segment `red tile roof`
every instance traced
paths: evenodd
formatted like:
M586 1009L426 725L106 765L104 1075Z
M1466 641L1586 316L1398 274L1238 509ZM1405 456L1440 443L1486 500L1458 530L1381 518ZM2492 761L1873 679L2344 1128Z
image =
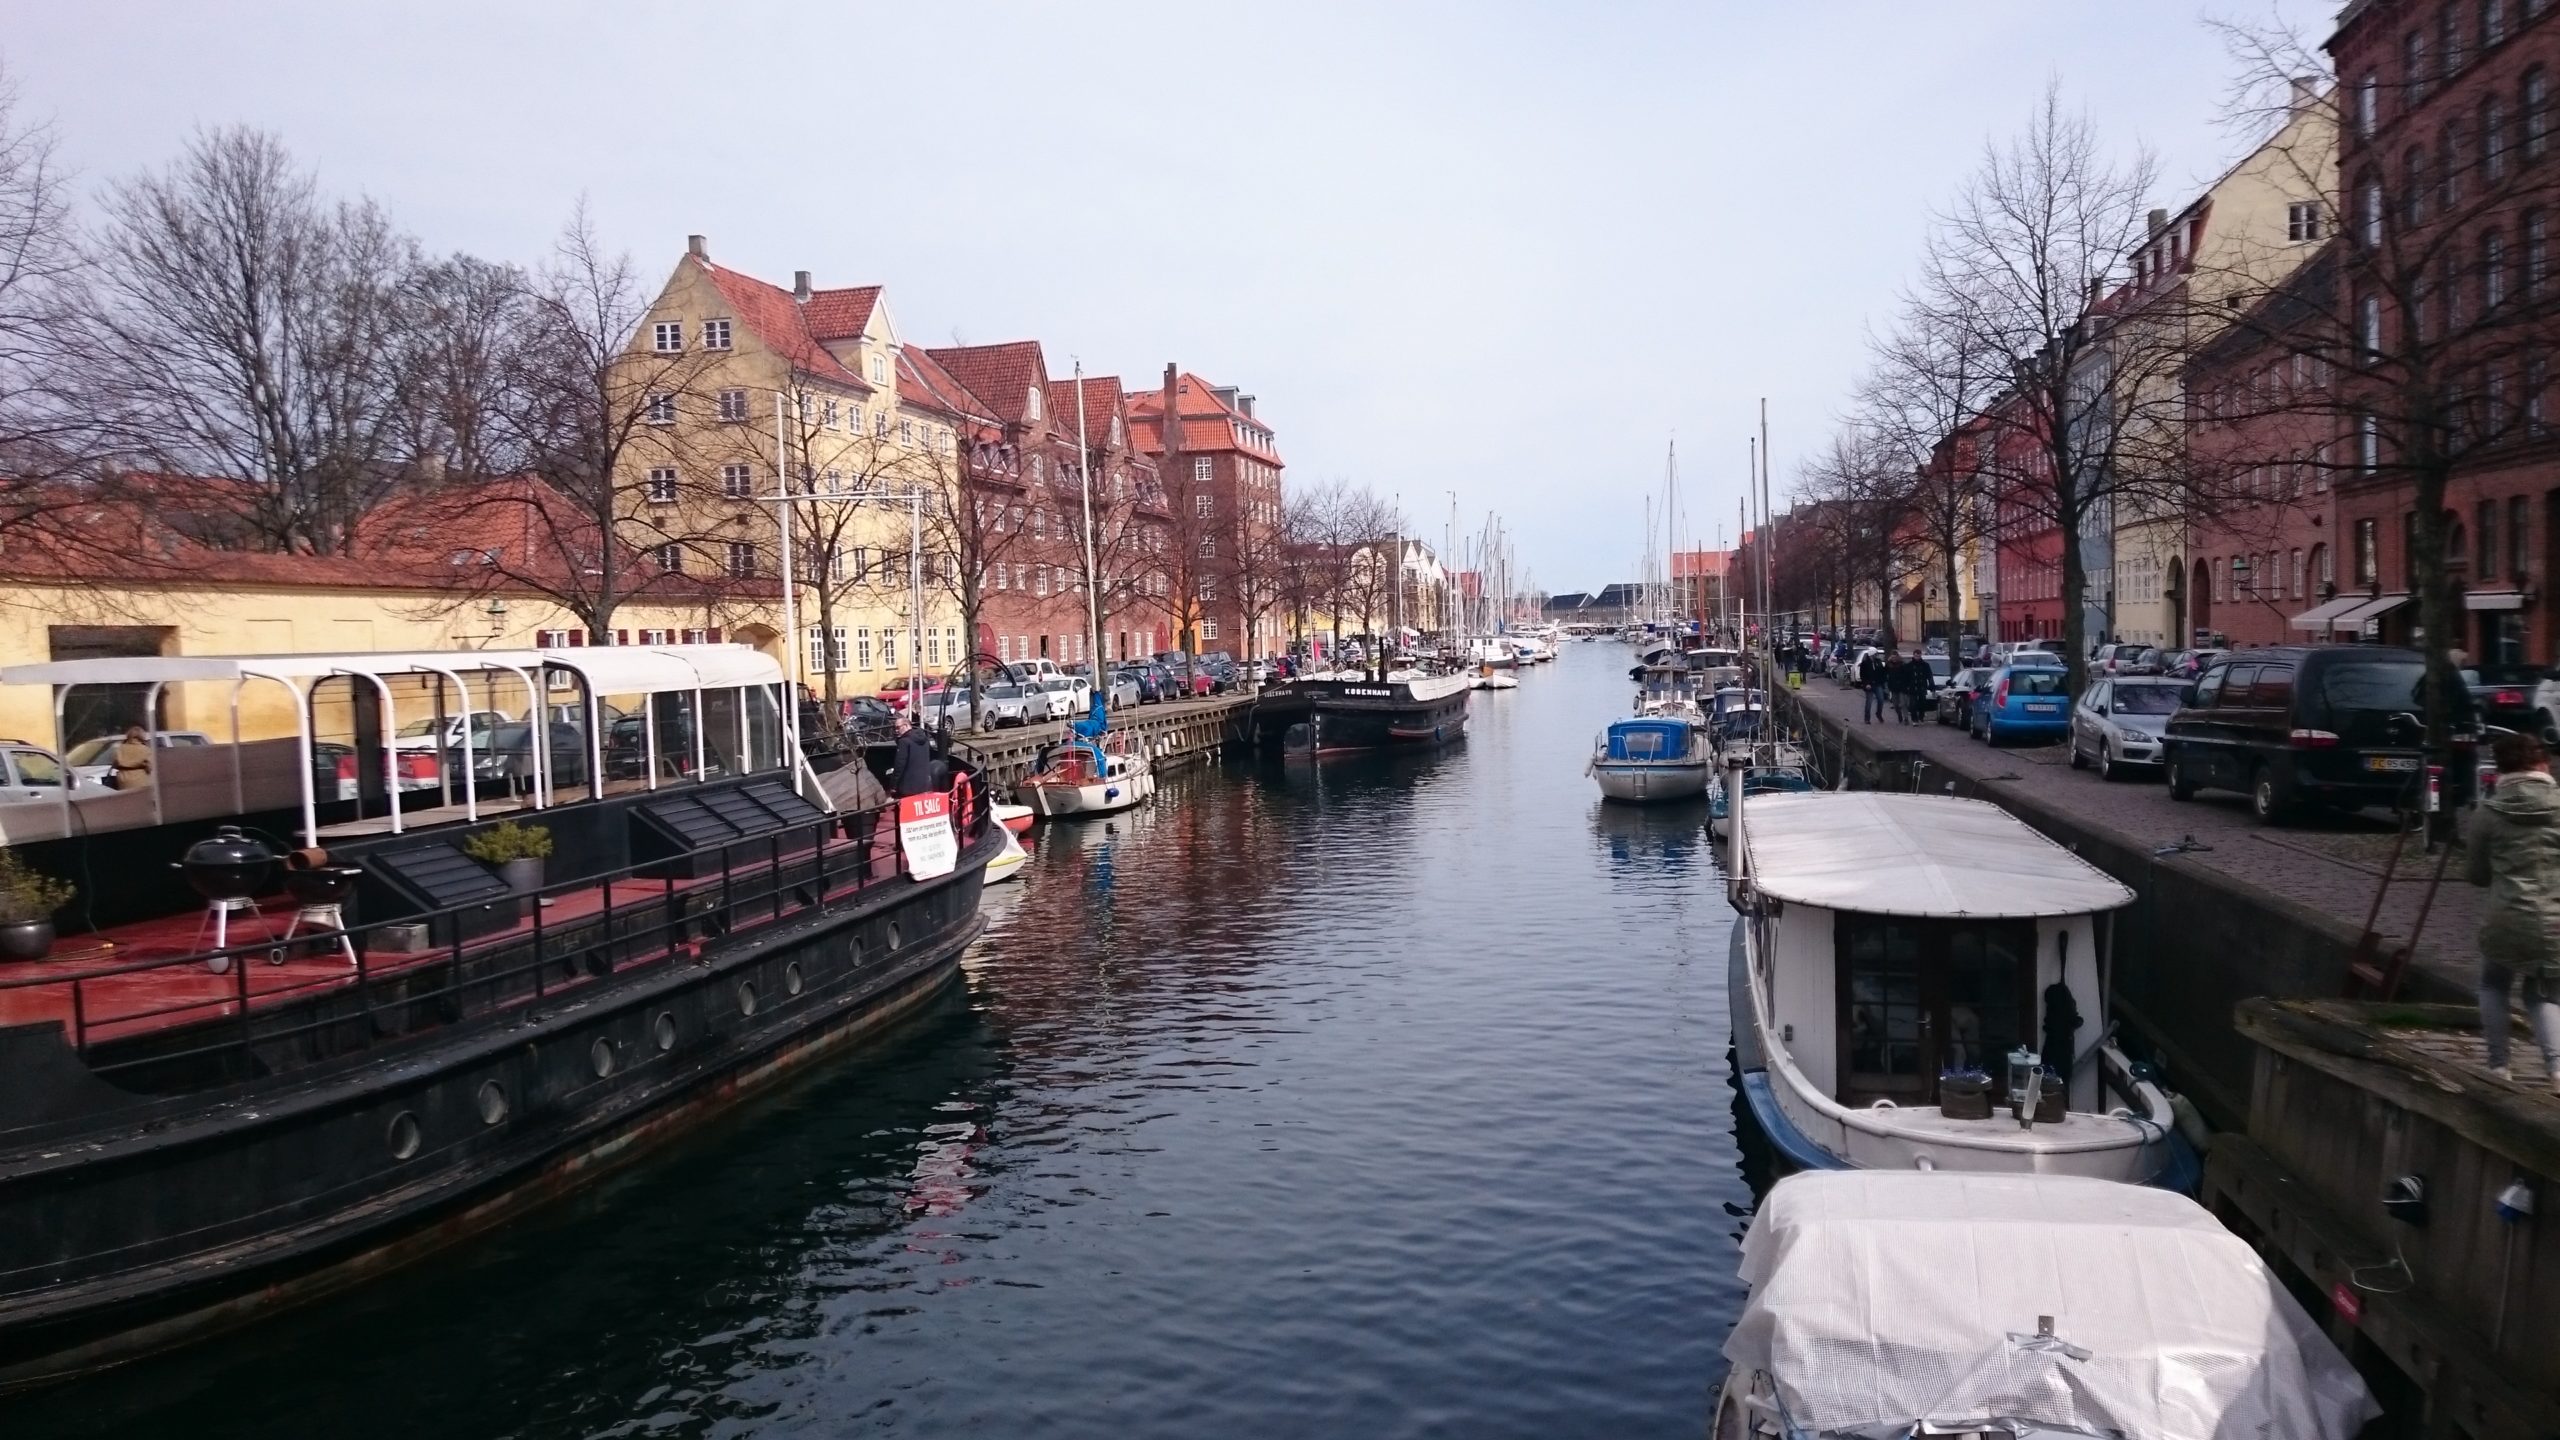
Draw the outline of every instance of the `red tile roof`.
M1208 382L1188 372L1178 373L1175 403L1181 418L1181 440L1184 451L1238 451L1278 467L1283 463L1273 446L1240 442L1235 427L1240 424L1268 434L1268 424L1223 401ZM1150 450L1161 449L1160 426L1163 404L1161 385L1130 395L1133 431L1143 417Z
M1084 377L1082 384L1085 419L1093 440L1098 444L1107 438L1109 417L1116 413L1122 401L1121 381L1116 376ZM1049 381L1046 388L1048 412L1054 424L1064 433L1072 435L1077 419L1078 382L1070 379Z
M1037 341L1019 341L991 345L929 349L924 353L988 406L994 418L1010 423L1024 420L1031 388L1045 385L1047 373L1041 349Z
M901 401L956 419L992 420L991 407L919 347L907 347L900 350L898 362L899 396Z
M807 309L788 291L706 260L691 259L705 271L729 305L735 318L754 332L770 348L800 372L826 381L868 392L872 387L829 352L812 326ZM830 312L838 322L851 313L851 302L831 304ZM865 317L878 294L874 286L861 306ZM865 290L818 292L833 297L864 295Z
M803 309L808 328L817 339L824 341L854 339L864 334L882 291L878 285L813 291L811 299Z

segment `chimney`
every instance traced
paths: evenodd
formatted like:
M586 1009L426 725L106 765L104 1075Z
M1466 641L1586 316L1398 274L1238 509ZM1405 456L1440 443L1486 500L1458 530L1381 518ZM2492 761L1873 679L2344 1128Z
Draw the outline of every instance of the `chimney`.
M1243 414L1250 418L1254 416L1254 409L1255 397L1248 394L1239 397L1239 406Z
M687 237L687 251L691 258L702 261L708 261L707 238L701 234L692 234Z
M2311 111L2319 103L2320 81L2316 75L2298 75L2290 78L2290 116L2299 117Z
M2148 233L2154 237L2167 228L2168 220L2168 213L2165 209L2155 208L2148 211Z
M1180 450L1182 420L1178 405L1178 366L1173 362L1168 362L1165 367L1162 385L1161 453L1169 459Z
M2104 298L2106 283L2105 276L2091 276L2087 286L2087 302L2092 308Z
M810 299L812 294L811 273L806 270L794 271L794 297L797 302L804 304Z

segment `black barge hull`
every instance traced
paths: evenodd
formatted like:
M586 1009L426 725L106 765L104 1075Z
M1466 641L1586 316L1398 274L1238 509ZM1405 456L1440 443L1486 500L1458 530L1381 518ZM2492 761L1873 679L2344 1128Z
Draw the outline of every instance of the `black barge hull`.
M16 1074L74 1077L122 1100L112 1124L72 1117L0 1137L0 1391L43 1384L194 1339L345 1287L474 1234L575 1187L803 1067L922 1008L953 980L958 955L979 932L983 866L1002 846L991 825L967 845L956 873L930 881L881 880L836 901L798 875L802 905L757 923L739 907L704 913L700 941L683 954L605 974L487 1023L460 1024L271 1079L177 1099L142 1101L88 1077L54 1026L0 1030L0 1063Z
M1292 755L1326 755L1378 750L1419 750L1437 748L1462 738L1468 717L1472 682L1437 677L1419 682L1300 681L1278 696L1267 695L1255 713L1260 742Z

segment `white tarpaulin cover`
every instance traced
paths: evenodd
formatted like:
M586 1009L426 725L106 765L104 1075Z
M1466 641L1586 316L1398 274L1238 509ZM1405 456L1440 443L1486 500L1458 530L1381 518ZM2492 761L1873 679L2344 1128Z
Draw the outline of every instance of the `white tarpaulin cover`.
M2004 1419L2141 1440L2347 1440L2378 1412L2359 1377L2252 1251L2191 1200L2164 1190L2077 1177L1847 1171L1803 1173L1779 1182L1750 1224L1740 1272L1752 1294L1724 1349L1739 1385L1755 1370L1768 1377L1795 1433L1811 1436L1900 1436L1916 1421ZM2052 1339L2037 1340L2041 1316L2052 1316Z
M2100 913L2132 902L2134 892L1989 802L1951 797L1863 792L1752 795L1745 811L1750 880L1759 892L1788 902L1857 913L1914 916L2032 917Z

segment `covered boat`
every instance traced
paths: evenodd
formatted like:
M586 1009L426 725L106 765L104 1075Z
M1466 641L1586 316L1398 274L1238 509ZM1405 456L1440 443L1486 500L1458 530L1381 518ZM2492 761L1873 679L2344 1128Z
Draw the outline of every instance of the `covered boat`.
M1729 974L1742 1088L1759 1126L1785 1163L1797 1169L1873 1168L2072 1174L2191 1190L2198 1168L2167 1092L2118 1048L2109 1015L2110 913L2133 900L2131 890L1990 803L1953 797L1862 792L1742 795L1733 808L1730 872L1736 919ZM1729 791L1744 772L1738 765L1725 772Z
M2358 1374L2247 1245L2191 1200L2167 1192L2070 1177L1905 1174L1804 1174L1781 1181L1759 1208L1744 1239L1741 1275L1751 1294L1723 1350L1732 1368L1717 1398L1711 1440L1890 1440L1933 1435L2209 1440L2264 1436L2300 1440L2348 1440L2380 1412Z
M1607 800L1638 803L1696 798L1704 793L1713 776L1714 754L1703 731L1678 716L1636 716L1612 722L1598 739L1587 769Z

